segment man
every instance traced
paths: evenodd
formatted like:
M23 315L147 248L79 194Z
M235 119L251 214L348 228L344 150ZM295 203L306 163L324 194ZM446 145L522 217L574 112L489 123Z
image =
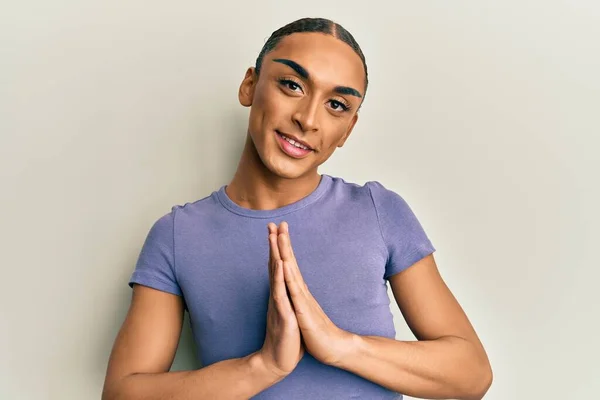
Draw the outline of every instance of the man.
M130 282L134 290L131 307L111 353L103 399L203 399L228 398L293 399L402 398L401 392L415 397L481 399L491 383L491 370L484 350L469 321L439 275L433 256L434 248L404 199L375 182L360 186L318 172L318 167L345 143L355 126L368 83L365 57L350 33L339 25L324 19L300 19L274 32L260 54L255 68L249 68L239 90L240 104L251 108L246 143L236 174L231 183L203 199L177 207L156 222L148 235ZM196 344L204 367L196 371L168 372L176 351L185 309L189 311ZM390 282L396 301L418 341L396 341L385 280Z

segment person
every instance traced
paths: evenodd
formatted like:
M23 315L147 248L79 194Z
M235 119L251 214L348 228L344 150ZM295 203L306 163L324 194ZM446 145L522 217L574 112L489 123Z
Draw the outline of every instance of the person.
M351 399L400 399L403 394L426 398L481 399L493 381L488 357L470 322L440 276L433 255L435 249L405 199L375 180L359 185L318 171L318 167L346 142L355 125L369 83L365 57L351 34L337 23L321 18L302 18L275 31L262 48L255 66L248 69L238 91L239 102L250 110L246 141L237 170L231 182L202 199L173 208L154 223L145 241L129 283L134 288L130 308L115 341L108 364L102 399ZM188 314L202 369L169 372L178 344L185 310ZM387 287L388 280L395 299L417 341L396 341Z

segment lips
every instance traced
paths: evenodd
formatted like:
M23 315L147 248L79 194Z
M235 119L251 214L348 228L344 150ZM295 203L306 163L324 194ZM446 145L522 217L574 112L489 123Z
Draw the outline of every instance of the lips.
M297 141L290 136L283 134L276 130L276 137L282 151L289 156L296 159L300 159L304 158L314 151L305 143L301 141ZM309 150L297 147L288 141L288 139L303 145L309 148Z
M311 146L307 143L291 135L287 134L285 134L277 130L276 129L276 133L285 138L291 139L292 140L296 143L300 144L306 147L310 150L313 150Z

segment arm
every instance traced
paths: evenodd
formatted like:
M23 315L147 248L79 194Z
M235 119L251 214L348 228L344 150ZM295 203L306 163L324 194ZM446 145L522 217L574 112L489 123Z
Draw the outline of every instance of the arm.
M285 279L307 351L323 363L347 370L394 391L417 397L440 399L481 399L491 385L492 373L485 351L464 312L440 276L432 254L426 256L401 272L391 275L390 282L397 302L409 326L417 338L418 342L403 342L388 338L372 336L360 336L340 329L329 319L310 292L304 281L293 252L287 223L283 222L279 229L279 246L284 264Z
M429 255L404 271L392 276L390 282L395 298L405 319L418 341L408 342L373 336L362 336L346 333L346 344L344 354L334 365L391 389L411 396L435 399L481 399L491 385L492 371L485 351L467 317L439 274L433 255Z
M172 364L178 344L183 321L183 302L181 297L139 285L134 285L133 299L125 321L117 337L110 357L102 396L102 400L133 399L180 399L249 398L283 379L268 369L259 353L253 353L245 357L222 361L198 370L186 371L168 372Z

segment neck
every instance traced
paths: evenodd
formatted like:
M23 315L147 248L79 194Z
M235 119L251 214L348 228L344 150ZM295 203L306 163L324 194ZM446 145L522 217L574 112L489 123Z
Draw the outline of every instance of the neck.
M283 207L298 201L312 193L318 187L321 178L316 169L297 178L286 178L276 175L263 164L249 135L247 135L245 146L235 174L231 182L226 188L226 192L232 201L242 207L257 210L269 210Z

